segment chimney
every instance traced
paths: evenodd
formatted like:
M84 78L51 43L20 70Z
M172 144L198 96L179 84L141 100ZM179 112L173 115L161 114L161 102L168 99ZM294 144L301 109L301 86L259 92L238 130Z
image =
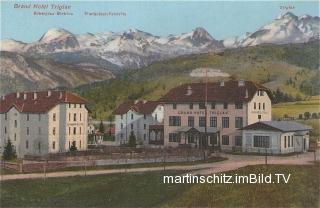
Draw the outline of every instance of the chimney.
M239 88L241 86L245 86L245 81L243 80L239 80L238 83Z
M27 98L27 93L24 93L24 100L28 99Z
M20 93L18 91L16 94L16 98L19 98L20 97Z
M48 90L47 95L47 97L50 97L52 93L51 90Z
M37 98L37 94L38 93L34 92L33 97L34 100L38 99Z
M189 96L192 94L192 90L191 86L188 86L186 95Z
M62 99L62 92L60 91L59 95L59 99Z
M221 81L220 84L221 87L225 86L225 82L223 81Z
M139 101L140 100L136 100L135 99L134 104L137 104Z
M245 98L246 98L250 97L248 95L248 89L246 88L245 94Z

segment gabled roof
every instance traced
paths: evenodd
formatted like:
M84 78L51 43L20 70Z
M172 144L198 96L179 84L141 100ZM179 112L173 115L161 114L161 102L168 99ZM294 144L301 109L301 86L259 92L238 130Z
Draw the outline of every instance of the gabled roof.
M83 98L70 92L64 91L40 91L36 92L29 92L11 93L1 97L0 104L0 113L4 113L8 111L14 106L19 112L28 113L45 113L58 104L63 103L81 104L85 104L88 102Z
M224 82L222 87L221 82L207 83L207 102L246 102L250 101L258 90L264 90L272 100L272 95L271 90L257 83L250 81L241 81L232 80ZM172 103L195 102L205 102L206 98L206 83L192 83L188 84L184 84L170 90L167 94L162 97L159 101L165 103Z
M127 113L130 110L132 110L140 114L151 114L156 108L159 104L159 102L155 101L144 101L140 100L142 101L135 101L137 102L131 101L125 102L119 105L113 112L114 114L119 115Z
M292 132L301 131L312 130L312 127L304 125L300 123L291 121L260 121L262 122L257 122L253 124L243 127L242 130L266 130L286 132Z

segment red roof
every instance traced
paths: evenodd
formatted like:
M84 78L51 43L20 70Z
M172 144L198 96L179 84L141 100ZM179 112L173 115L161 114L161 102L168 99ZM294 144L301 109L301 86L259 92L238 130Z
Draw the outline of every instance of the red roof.
M253 97L257 90L261 90L265 91L269 96L272 100L272 95L271 91L267 88L259 84L255 83L251 81L244 81L240 86L238 81L232 80L230 81L226 81L222 86L220 82L208 83L207 92L207 102L246 102L250 101ZM159 101L165 103L173 103L196 102L205 102L205 95L206 83L192 83L188 84L184 84L170 90L167 94L162 97Z
M42 91L38 92L29 92L11 93L1 97L0 104L0 113L4 113L8 111L14 106L19 112L42 113L46 112L58 104L63 103L82 104L86 104L87 102L86 100L75 94L69 92L63 91Z
M156 108L159 103L160 102L154 101L140 101L142 100L134 102L135 101L129 101L121 104L115 109L113 113L119 115L127 113L130 110L132 110L138 113L143 114L151 114Z

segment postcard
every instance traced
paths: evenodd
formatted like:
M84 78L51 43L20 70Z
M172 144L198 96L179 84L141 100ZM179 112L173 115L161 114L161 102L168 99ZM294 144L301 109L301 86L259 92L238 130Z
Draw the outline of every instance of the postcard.
M319 207L320 159L320 30L319 1L109 1L105 0L89 1L1 0L0 74L0 207L232 207Z

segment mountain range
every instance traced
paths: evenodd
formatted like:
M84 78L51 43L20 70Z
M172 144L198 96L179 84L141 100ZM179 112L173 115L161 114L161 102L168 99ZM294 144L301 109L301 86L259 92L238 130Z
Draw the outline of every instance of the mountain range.
M13 78L15 83L22 79L21 89L26 89L41 88L42 84L38 83L41 80L40 71L46 71L48 75L46 79L51 79L51 73L56 73L57 79L50 81L47 87L60 86L65 86L69 87L82 84L84 82L92 82L111 78L121 73L125 70L141 68L149 65L154 62L174 58L183 55L220 52L229 48L239 48L265 44L277 44L300 43L307 42L315 39L319 39L320 30L319 26L320 22L320 18L306 15L299 17L291 13L285 13L269 23L263 26L253 33L248 33L242 36L224 39L225 40L217 40L203 28L196 28L190 32L179 35L170 35L166 37L160 37L133 28L123 32L106 32L94 34L90 33L82 34L74 34L62 28L54 28L47 31L38 41L31 43L26 43L11 39L5 40L1 40L1 51L6 51L6 53L1 52L1 58L5 60L1 64L1 76L5 75L6 83L13 83ZM66 70L72 68L74 73L79 73L86 77L85 81L75 81L68 77L62 76L57 70ZM39 72L30 77L30 72L38 72ZM97 72L98 76L94 76L92 72ZM21 72L16 72L18 68ZM26 84L27 79L30 83Z

